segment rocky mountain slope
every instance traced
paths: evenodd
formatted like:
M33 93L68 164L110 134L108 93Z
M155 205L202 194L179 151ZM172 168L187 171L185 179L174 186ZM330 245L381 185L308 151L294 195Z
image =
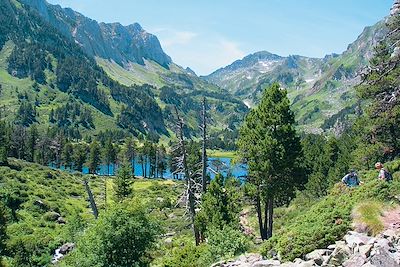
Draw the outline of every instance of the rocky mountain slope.
M274 82L278 82L288 89L299 124L310 130L316 130L321 127L326 128L333 127L332 123L327 120L345 108L352 107L355 103L354 92L351 88L358 83L357 74L366 64L373 54L373 48L382 37L386 30L383 20L370 27L366 27L356 41L349 45L346 51L339 55L335 54L328 55L323 58L309 58L295 55L283 57L263 51L252 54L212 73L203 78L228 90L251 106L257 102L264 87Z
M240 122L247 109L243 103L228 92L199 78L195 74L172 63L170 58L163 52L156 37L146 32L137 24L124 27L117 23L112 24L98 23L72 10L51 5L42 0L5 0L0 3L0 19L3 23L0 27L0 84L2 89L0 93L0 104L2 108L2 118L29 126L36 123L43 129L52 126L62 129L69 136L80 138L108 130L124 135L131 133L136 136L149 135L155 137L170 136L174 128L173 104L182 112L187 126L187 133L194 135L199 131L198 125L202 98L206 97L211 116L209 130L216 132L228 127L233 128Z
M49 4L44 0L22 0L23 3L38 11L41 16L50 24L62 33L69 38L74 40L87 53L91 56L97 56L106 59L112 60L121 65L128 66L132 63L144 64L144 59L152 60L165 67L172 62L170 57L164 53L158 40L157 37L147 32L137 23L126 26L124 26L119 23L99 23L69 8L62 8L58 5L53 5Z

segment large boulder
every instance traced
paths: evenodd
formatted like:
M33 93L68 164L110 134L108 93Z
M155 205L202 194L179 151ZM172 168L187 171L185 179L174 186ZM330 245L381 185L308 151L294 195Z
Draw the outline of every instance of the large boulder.
M367 261L366 258L358 254L352 255L349 259L344 262L343 263L343 267L362 267L366 262Z
M352 253L350 249L346 244L339 242L337 242L335 250L332 253L329 259L326 263L327 263L327 265L339 266L343 264L351 255Z
M280 266L280 261L276 260L260 260L262 261L258 261L252 264L251 267L271 267Z
M349 231L347 235L344 238L344 239L349 247L354 249L355 248L362 245L368 244L368 243L372 238L364 234L352 231Z
M365 258L368 258L370 255L373 248L373 244L366 244L368 245L363 245L358 248L358 250L359 254Z
M321 265L324 261L324 256L330 255L332 252L331 250L325 249L319 249L309 253L305 256L305 260L308 261L313 260L316 264Z
M59 252L64 255L68 254L70 252L75 248L75 244L73 243L65 243L65 244L61 246Z
M377 248L374 254L370 259L369 262L376 267L395 267L399 266L395 259L393 259L390 252L384 248L380 247L378 248Z

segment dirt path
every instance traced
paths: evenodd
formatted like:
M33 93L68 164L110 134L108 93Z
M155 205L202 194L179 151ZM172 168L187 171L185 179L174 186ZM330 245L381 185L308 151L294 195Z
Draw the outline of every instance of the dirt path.
M393 209L389 210L385 212L382 218L382 221L384 225L385 230L388 229L390 229L398 231L400 230L400 206Z
M240 223L242 230L243 231L245 235L252 236L254 235L253 229L250 226L249 220L248 219L250 212L251 208L246 206L240 214Z

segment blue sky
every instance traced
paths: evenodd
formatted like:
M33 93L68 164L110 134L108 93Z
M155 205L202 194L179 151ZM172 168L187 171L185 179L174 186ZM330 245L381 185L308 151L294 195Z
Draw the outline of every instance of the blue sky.
M125 25L138 21L147 31L157 35L164 50L172 57L173 61L184 67L188 66L201 75L207 74L234 61L248 54L264 50L284 56L291 55L302 55L312 57L322 57L327 54L343 52L349 43L353 42L362 31L364 27L374 24L388 14L393 1L389 0L210 0L141 0L47 0L51 3L58 4L64 7L70 7L93 19L104 22L120 22Z

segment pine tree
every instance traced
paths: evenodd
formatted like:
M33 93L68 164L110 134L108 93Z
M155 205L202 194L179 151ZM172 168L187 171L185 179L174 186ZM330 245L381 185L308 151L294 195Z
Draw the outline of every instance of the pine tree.
M73 157L74 153L72 144L69 142L67 142L64 146L62 151L61 158L62 164L63 164L65 168L71 168L72 166L73 161Z
M73 157L73 161L75 170L82 172L83 170L83 164L85 163L87 155L87 149L86 145L82 144L78 144L76 145L75 145L73 150L74 152Z
M39 134L36 125L32 125L29 130L28 138L27 143L28 150L28 155L27 160L31 162L34 162L35 158L35 154L36 146L39 138Z
M295 121L293 113L290 109L290 104L286 90L280 88L279 84L274 84L264 91L262 98L258 107L251 110L240 130L239 143L238 141L240 155L247 162L249 175L247 182L254 186L254 196L261 238L264 240L272 237L273 213L274 205L277 203L287 202L294 197L294 193L295 189L303 185L306 179L301 167L300 160L302 152L300 140L296 133L294 126ZM264 216L261 208L264 207Z
M133 182L132 181L131 169L129 163L125 162L119 169L115 180L116 188L115 190L118 200L121 201L125 198L131 195L132 191L132 190L131 186Z
M93 141L90 146L89 163L89 169L90 173L95 174L98 168L101 163L101 150L99 145L97 141Z
M110 176L110 166L111 164L114 165L116 160L116 154L117 156L116 150L112 142L111 138L108 138L105 144L104 151L103 150L104 156L104 161L107 166L108 176Z
M125 142L124 155L126 161L128 161L131 166L132 170L131 170L133 178L135 174L135 163L136 151L137 149L135 141L132 139L134 138L128 137Z
M8 164L8 160L9 146L9 132L6 123L2 122L0 122L0 165L6 165Z

